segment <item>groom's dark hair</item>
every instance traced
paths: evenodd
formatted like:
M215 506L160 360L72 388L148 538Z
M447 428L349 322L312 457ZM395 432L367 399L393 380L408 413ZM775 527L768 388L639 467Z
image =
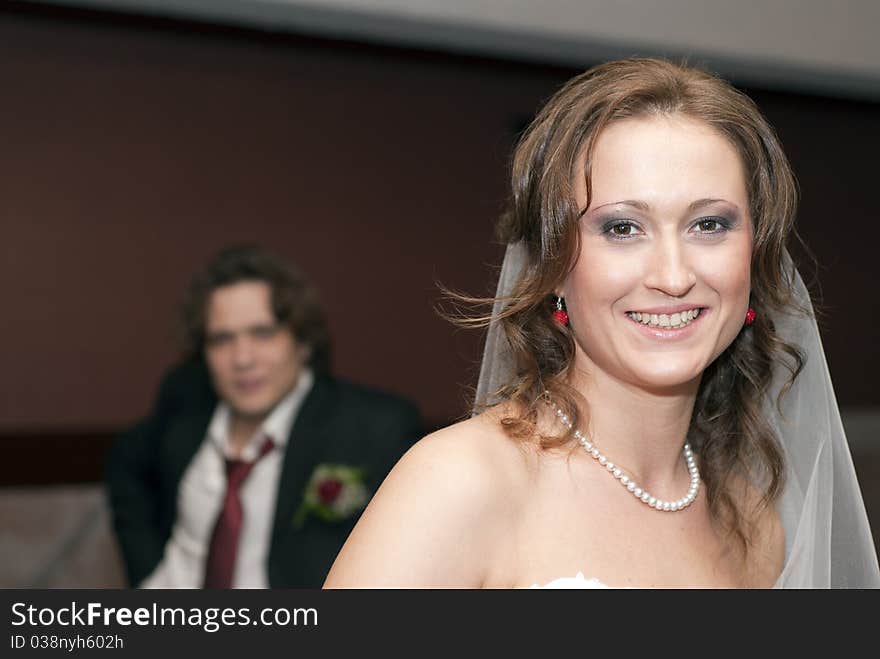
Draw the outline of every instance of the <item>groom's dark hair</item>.
M272 309L276 322L288 326L297 341L310 347L311 353L308 363L316 373L326 373L330 371L331 353L329 329L316 289L309 280L293 266L257 245L247 244L227 247L215 255L195 274L184 296L180 309L180 326L185 359L202 359L205 345L205 316L208 299L214 290L243 282L264 282L270 287Z

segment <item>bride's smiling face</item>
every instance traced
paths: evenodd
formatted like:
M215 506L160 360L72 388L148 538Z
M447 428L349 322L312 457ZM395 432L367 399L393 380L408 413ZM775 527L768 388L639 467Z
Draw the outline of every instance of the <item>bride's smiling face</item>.
M753 231L743 166L738 153L726 139L707 124L681 116L663 115L616 121L602 131L595 144L592 161L592 200L580 221L581 247L576 266L558 290L565 298L576 345L576 368L588 374L597 368L614 378L655 391L698 381L705 368L729 346L741 329L748 306ZM587 195L582 166L575 180L575 195L581 209L585 207Z

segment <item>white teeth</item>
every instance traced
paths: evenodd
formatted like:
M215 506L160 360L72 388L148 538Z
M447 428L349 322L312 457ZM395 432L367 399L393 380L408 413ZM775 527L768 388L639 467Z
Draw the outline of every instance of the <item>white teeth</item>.
M670 315L666 314L651 314L639 312L628 312L628 316L635 321L648 326L657 326L665 328L677 328L685 326L689 324L700 315L701 309L697 308L682 312L678 312Z

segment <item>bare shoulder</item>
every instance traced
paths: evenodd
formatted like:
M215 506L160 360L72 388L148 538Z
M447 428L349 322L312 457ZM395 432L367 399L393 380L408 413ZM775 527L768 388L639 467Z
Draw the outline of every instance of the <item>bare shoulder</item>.
M503 475L505 471L499 461L506 462L514 457L517 452L516 445L504 433L497 418L498 414L487 413L465 420L432 433L415 444L401 460L398 466L404 468L421 463L427 461L433 465L436 461L436 468L452 468L483 477L491 477Z
M494 495L503 493L497 489L515 476L517 465L524 457L516 442L506 435L501 427L498 413L488 412L436 431L420 440L405 454L394 468L383 486L395 487L405 481L429 482L440 489L481 496L481 500L490 505L494 501ZM446 491L448 495L455 496L452 492Z
M482 584L495 543L510 519L519 488L515 484L523 457L513 441L507 438L493 414L486 413L440 430L425 437L408 450L391 471L371 501L337 558L325 583L325 587L477 587Z
M389 498L407 492L423 504L431 507L435 513L452 514L457 518L466 518L493 512L495 507L509 492L505 486L514 478L517 453L515 443L509 439L491 417L481 415L439 430L423 438L407 451L393 468L375 497Z

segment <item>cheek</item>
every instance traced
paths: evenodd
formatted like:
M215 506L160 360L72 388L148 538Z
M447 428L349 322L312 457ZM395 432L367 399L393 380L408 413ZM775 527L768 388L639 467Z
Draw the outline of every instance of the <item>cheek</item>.
M230 364L231 360L226 350L209 350L205 352L205 361L214 386L219 392L224 392L230 389L233 378L233 369Z
M206 364L210 372L216 377L222 377L223 373L228 370L229 357L223 349L207 349L204 354Z
M700 267L700 275L709 287L717 294L719 302L719 332L713 360L717 356L733 342L742 329L749 303L751 258L750 243L744 241L738 245L731 245L731 249L717 250L712 258L705 258Z
M285 372L296 368L297 360L297 355L294 346L290 341L285 340L269 345L264 353L265 360L271 364L277 369Z
M751 250L748 242L742 241L746 244L731 244L729 249L718 250L711 254L704 255L699 262L700 275L706 283L722 296L722 303L746 306L750 291Z
M571 310L587 310L591 308L606 307L615 300L623 296L634 288L642 278L642 265L638 258L625 258L613 257L604 250L595 250L583 249L576 266L564 284L563 292L566 297L567 306Z

